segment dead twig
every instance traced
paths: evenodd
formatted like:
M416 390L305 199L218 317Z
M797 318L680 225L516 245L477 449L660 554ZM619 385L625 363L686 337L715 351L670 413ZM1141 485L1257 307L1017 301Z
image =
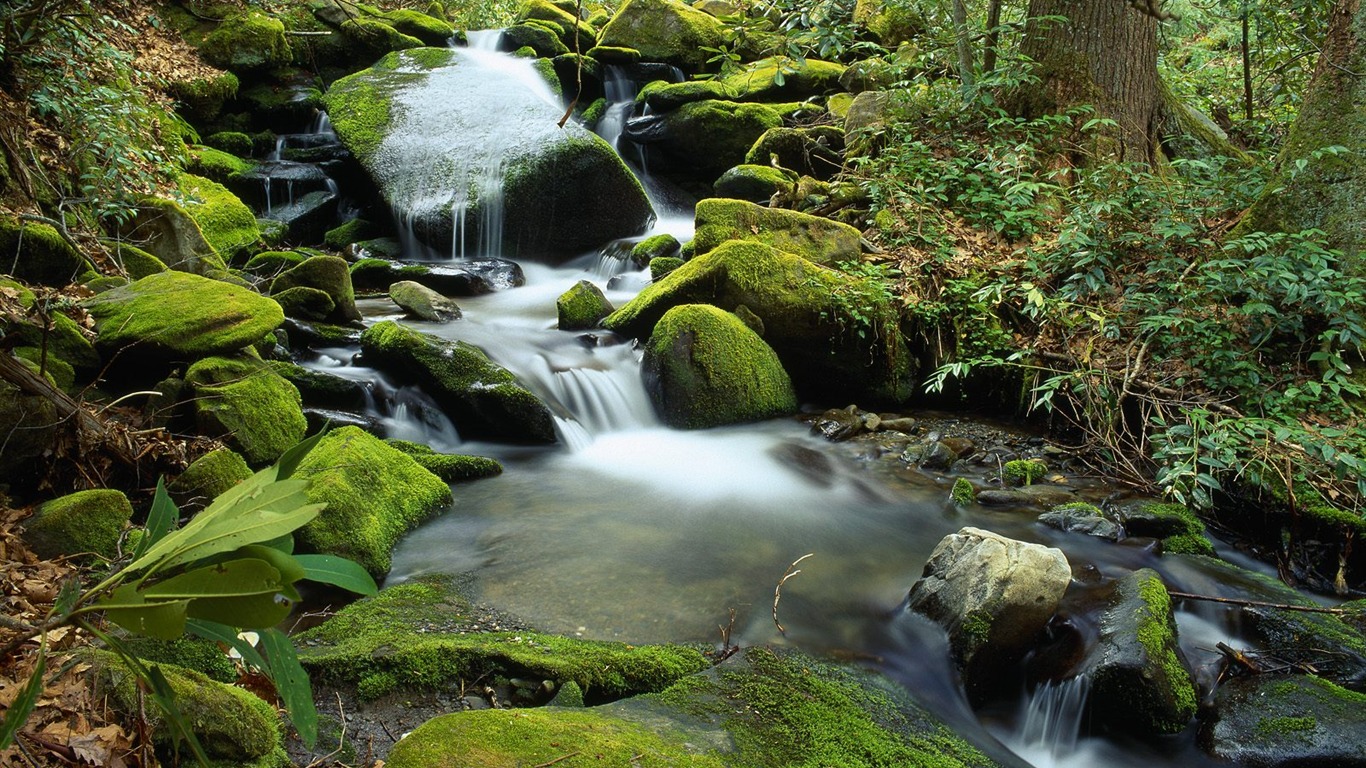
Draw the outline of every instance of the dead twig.
M775 587L772 614L773 620L778 631L785 636L786 630L779 619L778 611L781 594L781 588L789 579L802 572L800 569L794 569L798 564L815 554L814 552L802 556L790 564L784 574Z
M1307 606L1241 599L1227 598L1174 591L1169 591L1169 595L1174 598L1194 600L1236 605L1243 607L1253 607L1335 615L1342 615L1350 611L1340 608L1328 608L1317 606Z
M575 751L554 759L534 766L531 768L546 768L583 753L580 751Z

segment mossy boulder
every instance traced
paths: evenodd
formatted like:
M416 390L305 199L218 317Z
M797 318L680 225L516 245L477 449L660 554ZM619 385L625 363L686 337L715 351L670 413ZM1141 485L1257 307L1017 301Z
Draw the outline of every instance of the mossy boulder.
M709 67L708 60L712 54L706 50L720 48L726 41L726 28L714 17L676 0L627 0L602 30L598 40L598 46L635 49L642 60L672 64L691 74L703 72Z
M76 380L75 372L71 365L58 357L49 354L45 357L42 349L38 347L21 346L13 348L13 353L18 359L27 363L31 370L44 376L59 389L70 393L74 391Z
M556 440L553 419L546 405L532 393L520 385L510 372L494 363L479 349L464 342L453 342L418 332L389 320L368 328L361 336L362 349L367 360L421 386L450 415L461 435L533 443L551 443Z
M226 101L236 97L240 83L236 75L228 71L216 74L169 82L169 91L179 104L179 111L197 124L203 124L217 119Z
M205 37L199 48L206 61L218 68L242 74L257 73L289 64L293 55L283 22L258 11L252 11L224 19L220 25Z
M343 58L355 62L373 61L391 52L419 48L425 45L421 39L403 33L378 18L366 16L357 16L344 21L339 28L345 51Z
M1000 477L1003 484L1009 486L1029 486L1044 479L1048 470L1047 464L1041 460L1035 459L1016 459L1005 463L1001 468Z
M742 164L725 171L712 186L715 197L743 200L759 204L767 204L776 192L793 187L796 180L795 175L769 165L758 165Z
M465 482L500 475L503 470L502 464L492 458L478 456L442 453L422 444L402 440L388 439L387 443L410 456L420 465L448 483Z
M351 244L373 238L380 234L379 227L367 219L356 218L327 231L324 236L323 242L328 249L340 250Z
M394 283L389 286L388 292L391 300L415 318L431 322L448 322L462 317L462 312L455 301L415 281L406 280Z
M913 39L927 28L927 22L918 7L895 0L857 0L853 17L855 23L868 29L885 48L896 48L900 43Z
M614 308L598 286L587 280L580 280L576 284L559 296L556 303L558 320L558 327L562 330L587 330L597 327L601 320L613 312Z
M313 287L297 286L272 294L272 298L279 303L286 317L313 322L325 322L336 313L336 302L324 291Z
M684 264L685 262L682 258L674 257L658 257L651 260L649 264L650 277L652 282L659 282Z
M695 210L694 258L711 251L727 241L743 239L761 242L777 250L793 254L820 265L833 266L842 262L857 261L862 257L861 233L849 225L812 215L784 209L767 208L744 200L715 198L698 201Z
M808 58L799 62L789 59L781 63L769 58L748 64L740 70L721 78L677 83L654 82L642 89L636 100L656 110L667 111L686 103L707 99L721 99L734 101L777 102L802 101L840 89L840 79L846 68L840 64Z
M25 393L7 382L0 382L0 430L11 437L0 445L0 475L16 486L27 487L40 476L48 462L43 458L51 447L58 431L66 425L66 419L59 417L55 406L50 399Z
M290 764L282 745L282 728L275 708L245 689L215 681L199 672L165 663L157 664L169 684L180 716L194 734L210 759L233 765L247 765L273 768ZM85 657L91 664L96 690L105 693L116 709L131 717L146 718L150 734L159 751L167 759L177 751L174 732L158 707L147 705L144 691L137 677L120 658L108 651L92 651Z
M233 131L220 131L209 135L203 139L204 145L217 150L231 154L239 158L248 158L252 155L254 148L254 143L251 137L244 133Z
M867 290L861 280L756 242L731 241L682 265L662 280L645 288L637 297L603 321L606 328L642 339L649 337L659 319L674 305L706 303L732 312L743 303L764 322L764 340L775 350L802 397L816 399L824 396L900 404L912 393L913 360L897 328L896 310L887 299ZM851 296L862 297L851 304Z
M307 427L298 390L258 358L246 355L234 357L210 357L196 362L187 370L185 380L191 388L197 427L203 434L223 438L252 465L259 466L272 462L288 449L303 439Z
M380 18L400 33L417 39L427 46L445 46L456 33L456 29L443 19L411 9L396 9L384 13Z
M328 433L300 464L297 475L309 479L308 500L327 505L323 513L296 534L301 544L314 551L348 557L381 579L390 569L391 551L402 535L443 508L452 499L448 485L407 455L355 426L347 426Z
M272 278L302 263L307 257L303 254L296 251L272 251L260 252L247 261L243 267L244 271L260 277L268 277Z
M209 356L230 353L252 345L283 322L284 314L277 303L248 289L182 272L164 272L143 278L126 286L107 291L86 301L84 305L96 321L97 347L110 353L130 347L143 354L169 360L190 361Z
M1261 674L1227 680L1216 689L1211 716L1202 722L1199 740L1208 753L1231 765L1280 766L1304 765L1343 766L1366 764L1366 721L1360 716L1366 705L1366 695L1344 689L1319 677L1303 674L1274 675Z
M173 640L161 640L140 636L130 636L122 639L124 647L141 660L158 664L168 664L198 672L215 681L222 683L234 683L239 676L236 666L224 651L215 642L195 637L184 637Z
M93 489L70 494L41 504L34 516L25 523L25 540L37 555L50 559L65 556L92 553L100 557L111 559L117 555L119 539L133 512L130 502L121 491L110 489Z
M348 605L323 624L297 635L301 663L324 680L356 685L363 697L372 698L396 690L435 690L454 683L496 677L528 677L560 683L573 681L589 696L599 701L664 689L681 678L706 668L709 663L697 649L683 646L632 646L620 643L577 640L531 631L507 632L470 631L470 604L446 579L426 578L383 589L379 595Z
M752 165L774 164L803 176L809 176L822 181L830 179L843 170L844 166L843 152L845 144L844 133L841 129L831 126L818 126L807 128L793 128L783 127L770 129L757 139L746 155L744 163Z
M217 497L253 474L245 459L239 454L229 448L219 448L205 454L194 461L174 480L165 486L180 507L205 507Z
M1092 721L1117 731L1141 735L1181 732L1196 714L1197 700L1192 678L1180 651L1170 597L1160 575L1145 567L1120 579L1113 597L1101 620L1099 641L1082 666L1091 681L1088 708Z
M631 140L658 150L651 160L670 170L709 184L730 168L745 162L746 155L757 139L770 129L780 127L784 121L779 110L769 105L719 100L706 100L686 104L666 114L632 124L624 135Z
M50 225L38 222L22 221L16 218L0 216L0 270L26 282L60 287L69 284L91 268L87 260Z
M105 244L110 248L112 257L120 264L131 280L136 280L154 274L166 271L170 268L160 259L143 249L118 241L110 241Z
M65 314L53 311L48 314L48 327L46 331L39 323L0 321L0 335L8 336L18 349L32 348L37 354L32 361L39 362L45 346L48 363L59 362L69 367L73 376L84 380L95 373L101 364L101 359L82 327Z
M1181 504L1148 501L1127 504L1119 510L1119 519L1127 535L1152 537L1162 540L1164 554L1215 555L1215 550L1207 535L1206 526L1195 513Z
M226 184L235 175L245 173L251 170L255 164L229 153L207 146L196 145L188 148L188 161L185 167L189 172L220 184Z
M324 292L334 305L331 314L318 319L337 324L360 322L362 318L356 306L349 265L345 260L337 256L319 255L307 259L277 276L271 284L272 295L294 288L311 288Z
M597 34L591 26L577 17L572 7L562 8L546 0L527 0L520 5L516 17L517 22L534 21L556 30L561 40L569 50L587 51L595 46Z
M472 66L458 50L422 49L387 55L373 67L335 82L328 94L327 105L338 135L375 181L387 203L412 223L415 236L438 252L494 249L507 256L562 259L617 238L640 234L654 215L642 186L605 141L573 122L559 129L560 110L516 77ZM501 204L481 189L490 167L503 169ZM504 214L500 232L484 231L487 206L499 204ZM452 102L442 94L461 92L466 97ZM422 105L436 101L448 107L438 111ZM514 136L494 140L507 134L509 126L515 127Z
M196 218L178 202L165 198L148 198L141 201L133 218L119 229L121 239L140 243L142 247L172 270L217 278L226 274L227 266L219 252L207 239Z
M638 268L643 268L648 266L650 262L656 258L677 256L681 250L681 243L672 235L665 233L649 237L636 244L631 250L630 257L632 263Z
M794 389L775 352L734 314L709 305L681 305L668 310L655 327L645 348L642 372L655 409L669 426L698 429L759 420L794 413L798 407Z
M223 259L232 260L242 257L260 240L261 236L254 212L222 184L191 174L181 174L176 181L183 209L194 219L206 241Z
M548 59L569 53L571 49L561 40L558 31L539 24L531 23L520 23L508 27L504 32L506 44L515 50L530 48L538 58Z

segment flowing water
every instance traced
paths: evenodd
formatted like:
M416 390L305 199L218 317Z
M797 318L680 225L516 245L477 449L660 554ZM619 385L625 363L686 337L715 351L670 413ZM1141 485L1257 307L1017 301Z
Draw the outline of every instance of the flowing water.
M461 300L464 319L443 325L418 324L422 331L478 345L545 399L557 416L561 445L535 448L464 442L446 419L418 396L384 384L376 372L349 364L353 350L323 350L316 366L377 384L375 413L392 435L429 442L440 449L497 457L506 467L499 477L456 486L453 508L411 534L395 551L389 584L429 573L472 573L478 597L547 630L588 638L643 642L785 643L869 659L958 727L989 731L1035 766L1208 765L1187 736L1137 744L1088 737L1083 717L1086 681L1050 683L1021 694L1019 703L972 712L962 699L941 631L903 609L905 596L939 539L969 524L1064 549L1073 564L1091 563L1102 576L1117 576L1138 567L1157 567L1175 588L1190 584L1217 593L1195 567L1156 558L1145 548L1112 544L1040 526L1029 513L957 508L948 501L948 481L881 461L868 461L816 438L791 418L691 433L661 427L642 387L634 345L606 333L557 331L554 299L581 278L608 285L607 297L619 307L649 279L618 259L592 252L562 267L525 263L526 286ZM1185 650L1198 667L1209 660L1214 642L1237 635L1218 612L1180 616ZM518 100L469 90L467 83L435 75L424 88L423 99L490 98L508 104ZM689 237L691 211L657 199L658 230ZM430 138L411 131L389 151L414 163L433 152ZM534 74L528 63L488 51L464 51L463 58ZM414 187L408 205L461 200L459 190ZM360 303L371 321L402 316L387 299ZM498 255L496 241L454 242L454 254ZM500 154L491 147L468 160L481 185L477 165L497 166ZM809 553L792 576L774 593L790 564ZM628 100L632 91L618 81L613 94ZM500 107L492 120L522 119Z

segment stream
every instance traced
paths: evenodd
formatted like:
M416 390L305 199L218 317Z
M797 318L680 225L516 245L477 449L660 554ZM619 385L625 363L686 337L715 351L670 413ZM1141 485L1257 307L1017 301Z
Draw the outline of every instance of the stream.
M630 342L604 332L557 331L555 298L581 279L591 280L619 308L648 282L648 275L613 255L609 246L556 267L523 261L526 285L459 301L464 318L442 325L414 323L424 332L477 345L545 400L556 415L560 444L537 448L468 441L417 393L399 391L377 403L372 414L392 436L425 442L439 450L490 456L505 464L502 476L456 486L453 508L410 534L394 553L388 585L430 573L471 574L476 597L550 632L631 643L682 642L786 644L866 661L907 686L927 706L964 731L986 731L1035 766L1215 765L1195 747L1191 733L1140 743L1090 737L1084 719L1085 681L1045 685L973 712L963 698L941 630L904 609L905 596L939 539L968 525L1063 549L1072 565L1088 564L1106 578L1141 567L1156 568L1173 588L1218 594L1223 588L1182 558L1157 558L1148 547L1112 543L1048 528L1018 510L955 506L948 499L949 480L892 462L876 461L815 436L796 418L687 433L666 428L656 420L639 375L639 353ZM1202 607L1179 613L1183 650L1197 671L1217 660L1216 641L1238 642L1229 609ZM460 66L487 68L489 82L505 76L538 81L529 61L493 52L496 35L473 35L473 51L460 50ZM637 169L656 206L654 230L687 240L692 226L689 203ZM379 382L379 373L352 363L355 348L326 348L306 364L348 378ZM456 259L500 257L500 238L457 229L451 249ZM634 90L615 78L609 91L617 103L601 129L614 145ZM358 301L367 322L404 317L387 298ZM481 141L524 141L519 123L502 114ZM407 236L406 258L442 258ZM791 563L810 553L784 585L775 610L775 588ZM416 184L412 204L430 205L433 191ZM407 114L408 121L446 120L437 103L429 115ZM1084 494L1099 500L1110 491L1098 483ZM1265 569L1232 553L1220 552L1244 567ZM498 164L496 151L470 162Z

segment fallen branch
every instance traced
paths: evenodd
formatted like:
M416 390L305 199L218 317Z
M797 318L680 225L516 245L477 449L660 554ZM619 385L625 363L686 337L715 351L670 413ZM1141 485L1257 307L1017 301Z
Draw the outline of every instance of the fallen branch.
M574 751L552 760L534 766L531 768L547 768L568 759L581 754L581 751Z
M1169 595L1174 598L1230 604L1245 607L1267 608L1294 611L1335 615L1342 615L1348 613L1348 610L1340 608L1328 608L1317 606L1307 606L1241 599L1227 598L1205 595L1200 595L1169 590Z
M809 553L799 558L791 563L778 583L775 588L772 614L775 625L780 633L785 636L786 632L785 628L779 620L778 613L779 602L781 597L781 588L789 579L802 572L800 569L794 570L796 566L804 560L814 555L816 553Z
M67 394L33 371L11 355L0 354L0 380L8 381L27 394L44 398L53 404L62 420L74 420L80 431L95 436L106 446L118 461L133 469L138 468L138 460L131 450L114 437L113 433L102 420L89 412Z

